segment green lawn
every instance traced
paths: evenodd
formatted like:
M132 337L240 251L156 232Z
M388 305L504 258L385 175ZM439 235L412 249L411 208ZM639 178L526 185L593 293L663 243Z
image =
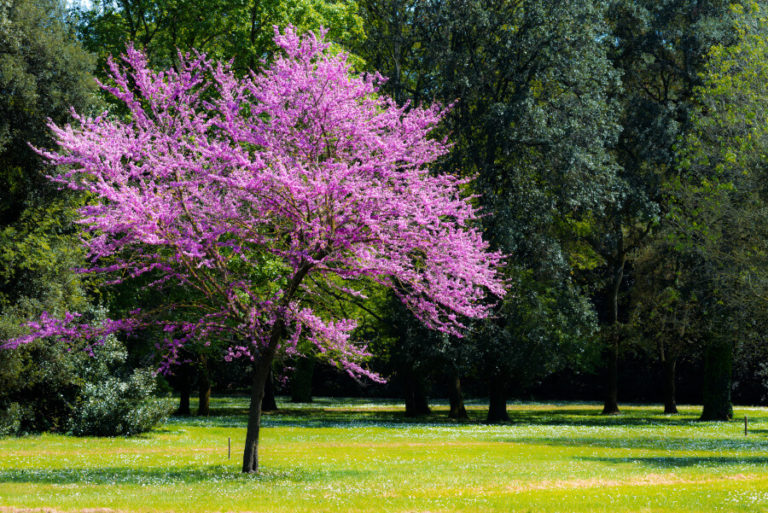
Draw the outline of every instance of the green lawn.
M483 405L469 405L473 421L455 425L444 418L447 407L437 407L434 417L414 423L403 418L401 405L390 402L319 400L311 405L281 404L282 412L266 415L260 450L262 473L251 477L238 473L245 430L245 399L227 398L213 401L214 416L206 419L173 419L149 435L136 438L97 439L50 435L0 440L0 512L34 507L70 511L94 508L144 512L252 511L287 512L358 511L362 512L537 511L555 512L768 511L768 408L736 408L737 423L697 423L698 407L684 407L678 416L661 415L658 407L624 407L622 416L601 417L598 405L511 404L512 424L492 427L481 423ZM743 435L743 415L750 416L750 436ZM227 460L227 437L232 437L232 460Z

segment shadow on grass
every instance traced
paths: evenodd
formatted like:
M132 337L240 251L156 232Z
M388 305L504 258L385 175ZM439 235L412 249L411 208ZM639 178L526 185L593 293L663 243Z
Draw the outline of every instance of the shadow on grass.
M303 405L299 408L288 406L275 411L262 413L262 427L296 427L335 428L367 426L396 427L400 425L407 427L417 425L447 426L479 424L484 415L470 415L470 420L458 421L447 417L447 412L439 411L429 415L417 417L406 417L404 411L395 406L390 410L372 410L349 408L338 408L308 407ZM185 425L229 428L246 426L248 412L246 408L212 408L210 417L180 416L171 417L170 423L178 425Z
M469 419L462 421L447 418L447 411L438 410L429 415L414 418L406 417L402 410L381 410L365 411L352 408L348 410L327 410L320 408L305 408L303 409L287 409L268 413L262 418L266 426L291 426L342 427L346 424L353 425L385 425L389 427L396 426L429 425L448 426L460 424L465 425L485 425L485 411L469 411ZM695 415L672 416L645 412L614 416L605 416L600 414L599 410L557 408L553 409L509 410L510 421L501 424L510 426L521 425L609 427L654 426L664 427L675 426L688 426L697 424Z
M748 465L755 466L764 466L768 465L768 457L764 456L744 457L696 457L683 456L679 457L643 457L623 458L601 457L583 457L578 459L585 461L615 464L637 464L662 469L668 469L694 467L717 467L740 466Z
M265 427L297 427L336 428L366 426L396 427L401 426L408 427L422 425L449 426L462 425L482 425L485 420L485 410L474 407L468 410L469 420L457 421L447 417L447 406L440 405L429 415L414 418L406 417L402 405L395 402L382 403L380 408L367 408L355 403L330 402L326 404L322 402L306 404L283 404L279 410L264 413L261 424ZM515 405L509 409L510 421L501 425L577 426L584 427L648 427L693 426L700 425L697 412L683 413L676 415L665 415L656 407L631 410L621 415L609 416L601 415L599 406L575 407L554 407L544 408L534 404L528 410L526 405ZM244 427L248 411L246 406L241 407L230 400L217 408L211 408L211 417L175 417L173 423L218 427ZM767 430L752 428L751 432L757 434Z
M447 427L459 425L484 425L487 405L483 402L467 400L468 420L458 421L448 418L448 405L439 401L434 403L433 412L429 415L414 418L406 417L403 404L396 400L379 400L347 398L318 398L312 403L290 403L286 400L277 402L281 409L263 414L262 423L263 427L353 428L362 426L391 428L421 426L434 426ZM516 426L522 425L541 426L607 427L617 428L626 427L663 428L707 425L698 421L699 411L684 411L677 415L663 414L659 406L653 405L627 408L622 415L600 415L601 405L597 403L573 405L569 404L514 403L509 406L510 421L501 425ZM248 401L246 397L226 396L212 400L211 417L175 417L173 423L209 427L244 428L248 411ZM757 436L768 431L763 428L766 419L762 416L753 419L751 432Z
M324 470L310 471L298 468L284 469L266 469L256 474L244 474L239 471L239 466L233 465L209 465L196 467L144 468L114 467L53 469L17 469L0 471L0 483L107 485L125 484L132 485L165 485L232 482L251 481L257 483L287 482L306 483L317 481L330 481L338 479L356 479L365 477L367 472L353 469L343 470Z
M696 423L697 416L682 414L673 416L646 410L618 415L602 415L599 409L591 410L583 408L574 409L562 408L557 409L517 411L510 412L511 424L522 424L556 426L560 425L567 426L607 427L634 426L688 426Z
M752 451L764 453L768 451L768 440L756 437L748 438L741 437L713 438L687 438L683 437L667 438L662 436L654 437L605 437L597 435L593 437L575 437L570 434L564 434L563 437L542 436L532 437L511 437L504 442L563 447L591 447L609 449L631 449L677 451Z

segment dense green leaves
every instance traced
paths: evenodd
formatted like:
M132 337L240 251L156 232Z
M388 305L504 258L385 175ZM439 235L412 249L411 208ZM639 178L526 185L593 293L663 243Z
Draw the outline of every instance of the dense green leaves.
M300 32L325 28L329 31L329 39L341 43L363 38L363 28L355 2L347 0L194 0L99 0L78 12L78 29L86 47L99 56L102 69L107 56L122 54L128 41L143 50L155 66L168 67L178 64L177 52L201 51L216 59L233 60L235 68L241 72L259 67L263 59L270 58L276 48L273 42L274 26L283 28L292 23Z
M519 384L529 383L559 367L555 353L564 352L561 342L583 343L595 329L592 309L572 279L572 264L589 260L570 225L584 226L615 197L615 167L610 151L619 133L617 105L612 99L620 80L607 57L605 3L576 1L458 1L406 2L378 0L361 2L371 43L359 50L367 62L393 77L387 87L398 100L420 102L429 97L455 104L444 125L455 145L443 168L477 176L475 190L488 215L482 221L492 244L509 254L509 276L519 288L499 308L500 319L483 326L472 340L491 367L483 370L484 375L501 373ZM529 364L522 363L524 354L535 354Z
M691 274L688 286L697 292L705 350L705 372L711 373L711 379L706 379L704 418L728 418L730 409L730 377L734 346L758 339L763 341L766 324L765 299L768 295L768 211L766 201L768 194L766 175L768 132L766 105L768 98L768 20L765 9L755 2L745 7L733 6L735 41L731 44L718 44L711 48L695 94L698 104L691 117L692 129L680 146L681 174L668 182L672 206L669 216L670 237L678 254L685 258Z
M67 26L62 5L58 0L5 0L0 5L0 226L6 226L16 220L29 202L36 200L47 201L55 188L43 178L40 160L28 145L45 146L51 141L46 125L48 118L61 123L68 119L70 106L86 112L96 86L89 75L95 61L75 42L73 33Z

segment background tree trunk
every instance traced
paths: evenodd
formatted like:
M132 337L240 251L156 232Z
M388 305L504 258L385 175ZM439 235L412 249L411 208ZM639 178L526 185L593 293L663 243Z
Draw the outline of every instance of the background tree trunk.
M733 419L733 412L731 400L731 382L733 355L733 346L729 341L721 339L711 340L706 344L704 355L703 411L700 420L726 421Z
M449 401L450 407L449 414L449 418L464 420L468 419L468 417L463 400L463 396L460 379L457 374L451 381L451 386L449 386Z
M663 362L664 380L664 414L677 414L678 412L676 404L676 385L675 381L676 359L667 357Z
M178 409L176 412L177 415L191 415L190 403L191 389L192 389L191 370L189 364L185 363L179 367L179 379L178 383L180 395L180 400Z
M615 415L620 413L618 402L618 369L619 347L619 335L618 330L619 326L618 303L620 289L624 273L624 264L623 242L620 242L618 253L620 256L614 266L613 275L613 279L611 284L609 302L609 320L611 331L607 334L610 339L609 346L606 352L607 361L606 378L606 392L604 406L602 413L604 415Z
M206 360L204 356L199 367L200 368L198 384L199 397L198 416L209 416L210 412L210 406L211 384Z
M619 347L618 340L614 337L607 351L606 392L603 411L602 412L603 415L615 415L620 413L618 402L618 361Z
M308 356L299 358L297 362L291 381L291 402L296 403L307 403L312 402L312 382L316 360L314 356L308 355Z
M511 421L506 408L507 395L506 388L506 382L497 376L490 381L489 400L489 408L486 421L488 423L494 423Z
M275 393L274 376L270 367L265 383L264 392L263 391L261 406L261 411L264 412L277 411L278 407L276 403Z
M405 417L415 417L427 415L431 413L426 392L426 386L422 378L420 378L412 368L405 369L403 383L405 395Z

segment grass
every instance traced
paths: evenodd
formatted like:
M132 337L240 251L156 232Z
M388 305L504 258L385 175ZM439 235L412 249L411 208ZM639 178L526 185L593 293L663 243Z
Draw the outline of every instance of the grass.
M281 404L281 411L265 416L260 449L262 472L254 477L238 473L245 430L245 398L214 399L212 416L208 418L175 418L146 436L131 438L77 438L51 434L0 440L0 511L35 508L69 511L98 508L137 512L211 512L215 511L304 512L489 512L641 512L768 511L768 408L736 408L736 418L750 417L750 436L743 436L743 423L705 423L696 421L699 407L683 407L680 416L664 416L658 407L625 407L621 416L603 417L597 404L510 404L511 424L495 426L481 424L484 405L470 403L471 422L456 424L445 419L447 405L438 406L433 416L416 422L403 418L401 404L383 401L319 400L310 405ZM227 459L227 437L232 437L232 460Z

